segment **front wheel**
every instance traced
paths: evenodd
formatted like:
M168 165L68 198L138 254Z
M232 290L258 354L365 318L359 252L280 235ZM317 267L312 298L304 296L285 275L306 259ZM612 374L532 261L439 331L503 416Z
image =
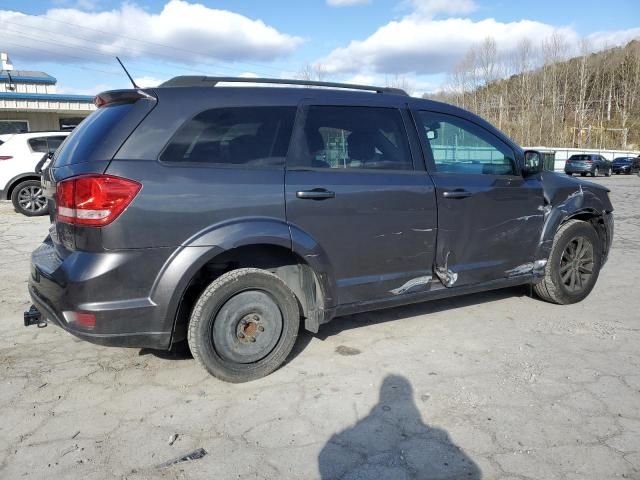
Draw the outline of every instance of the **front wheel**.
M48 211L48 201L44 196L40 181L36 180L27 180L15 186L11 195L11 199L14 207L17 212L29 217L45 215Z
M285 360L293 348L297 336L300 320L300 314L296 297L282 280L268 271L252 268L242 268L224 274L209 285L200 296L192 312L188 332L188 343L194 358L211 374L222 380L234 383L246 382L266 376L278 368Z
M610 177L612 174L612 169L610 168L605 172L605 176L608 177Z
M569 304L578 302L586 298L593 288L597 280L602 263L602 251L598 234L590 224L579 220L570 220L559 228L555 236L550 256L545 267L544 277L542 281L534 286L534 290L540 298L549 302L560 304Z

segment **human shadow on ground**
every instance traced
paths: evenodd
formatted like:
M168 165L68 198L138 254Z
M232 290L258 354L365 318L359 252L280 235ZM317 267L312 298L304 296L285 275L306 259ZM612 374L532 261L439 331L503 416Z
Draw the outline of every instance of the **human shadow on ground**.
M332 436L319 454L319 469L322 480L388 479L397 480L412 478L431 480L457 479L481 480L481 470L461 449L453 443L446 431L424 424L414 400L412 386L405 377L397 375L390 375L385 378L381 387L379 400L366 417L350 427Z

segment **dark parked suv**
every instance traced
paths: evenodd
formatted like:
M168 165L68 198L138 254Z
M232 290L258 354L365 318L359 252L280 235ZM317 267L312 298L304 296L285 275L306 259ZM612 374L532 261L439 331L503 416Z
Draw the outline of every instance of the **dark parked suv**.
M635 173L640 174L640 157L619 157L614 159L612 163L612 167L613 173L618 174L625 174L629 175Z
M25 324L52 322L80 338L103 345L168 349L186 339L195 358L213 375L238 383L264 376L280 366L292 349L300 326L312 332L341 315L523 284L533 284L540 298L560 304L579 302L589 294L608 255L613 233L612 207L606 188L543 170L539 152L525 151L481 118L453 106L410 97L399 90L315 82L255 80L260 83L298 83L325 88L241 87L220 86L218 77L177 77L154 89L110 91L95 98L99 109L77 127L57 152L43 181L54 206L50 234L33 254L29 290L35 307L25 314Z
M589 174L593 177L603 174L608 177L611 176L613 168L611 162L601 155L593 154L576 154L578 155L573 155L565 162L565 173L571 176L575 173L578 173L582 176Z

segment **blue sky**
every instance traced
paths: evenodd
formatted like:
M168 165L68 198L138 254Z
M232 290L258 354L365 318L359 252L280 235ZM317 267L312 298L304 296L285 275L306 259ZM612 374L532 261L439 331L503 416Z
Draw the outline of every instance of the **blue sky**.
M0 0L0 50L8 52L16 69L43 70L56 77L62 92L92 94L101 89L127 87L126 80L112 59L116 54L121 56L135 78L149 85L176 75L204 73L234 75L295 76L304 65L315 65L330 80L387 83L398 76L407 80L416 94L440 88L468 50L489 36L494 37L500 56L507 58L525 38L536 44L556 33L565 41L567 55L578 52L581 40L586 38L591 51L623 43L640 36L640 2L636 0L610 0L606 2L565 1L447 0L245 0L165 0L161 1L141 0L47 0L16 1Z

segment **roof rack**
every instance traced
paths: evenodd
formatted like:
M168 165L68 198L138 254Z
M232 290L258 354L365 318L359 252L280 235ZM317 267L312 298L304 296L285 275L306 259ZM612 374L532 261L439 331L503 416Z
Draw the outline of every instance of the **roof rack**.
M291 79L256 78L234 77L187 76L177 76L159 85L161 87L215 86L219 83L245 83L268 84L309 86L356 90L360 90L407 96L409 95L403 90L398 88L373 86L343 83L332 82Z

